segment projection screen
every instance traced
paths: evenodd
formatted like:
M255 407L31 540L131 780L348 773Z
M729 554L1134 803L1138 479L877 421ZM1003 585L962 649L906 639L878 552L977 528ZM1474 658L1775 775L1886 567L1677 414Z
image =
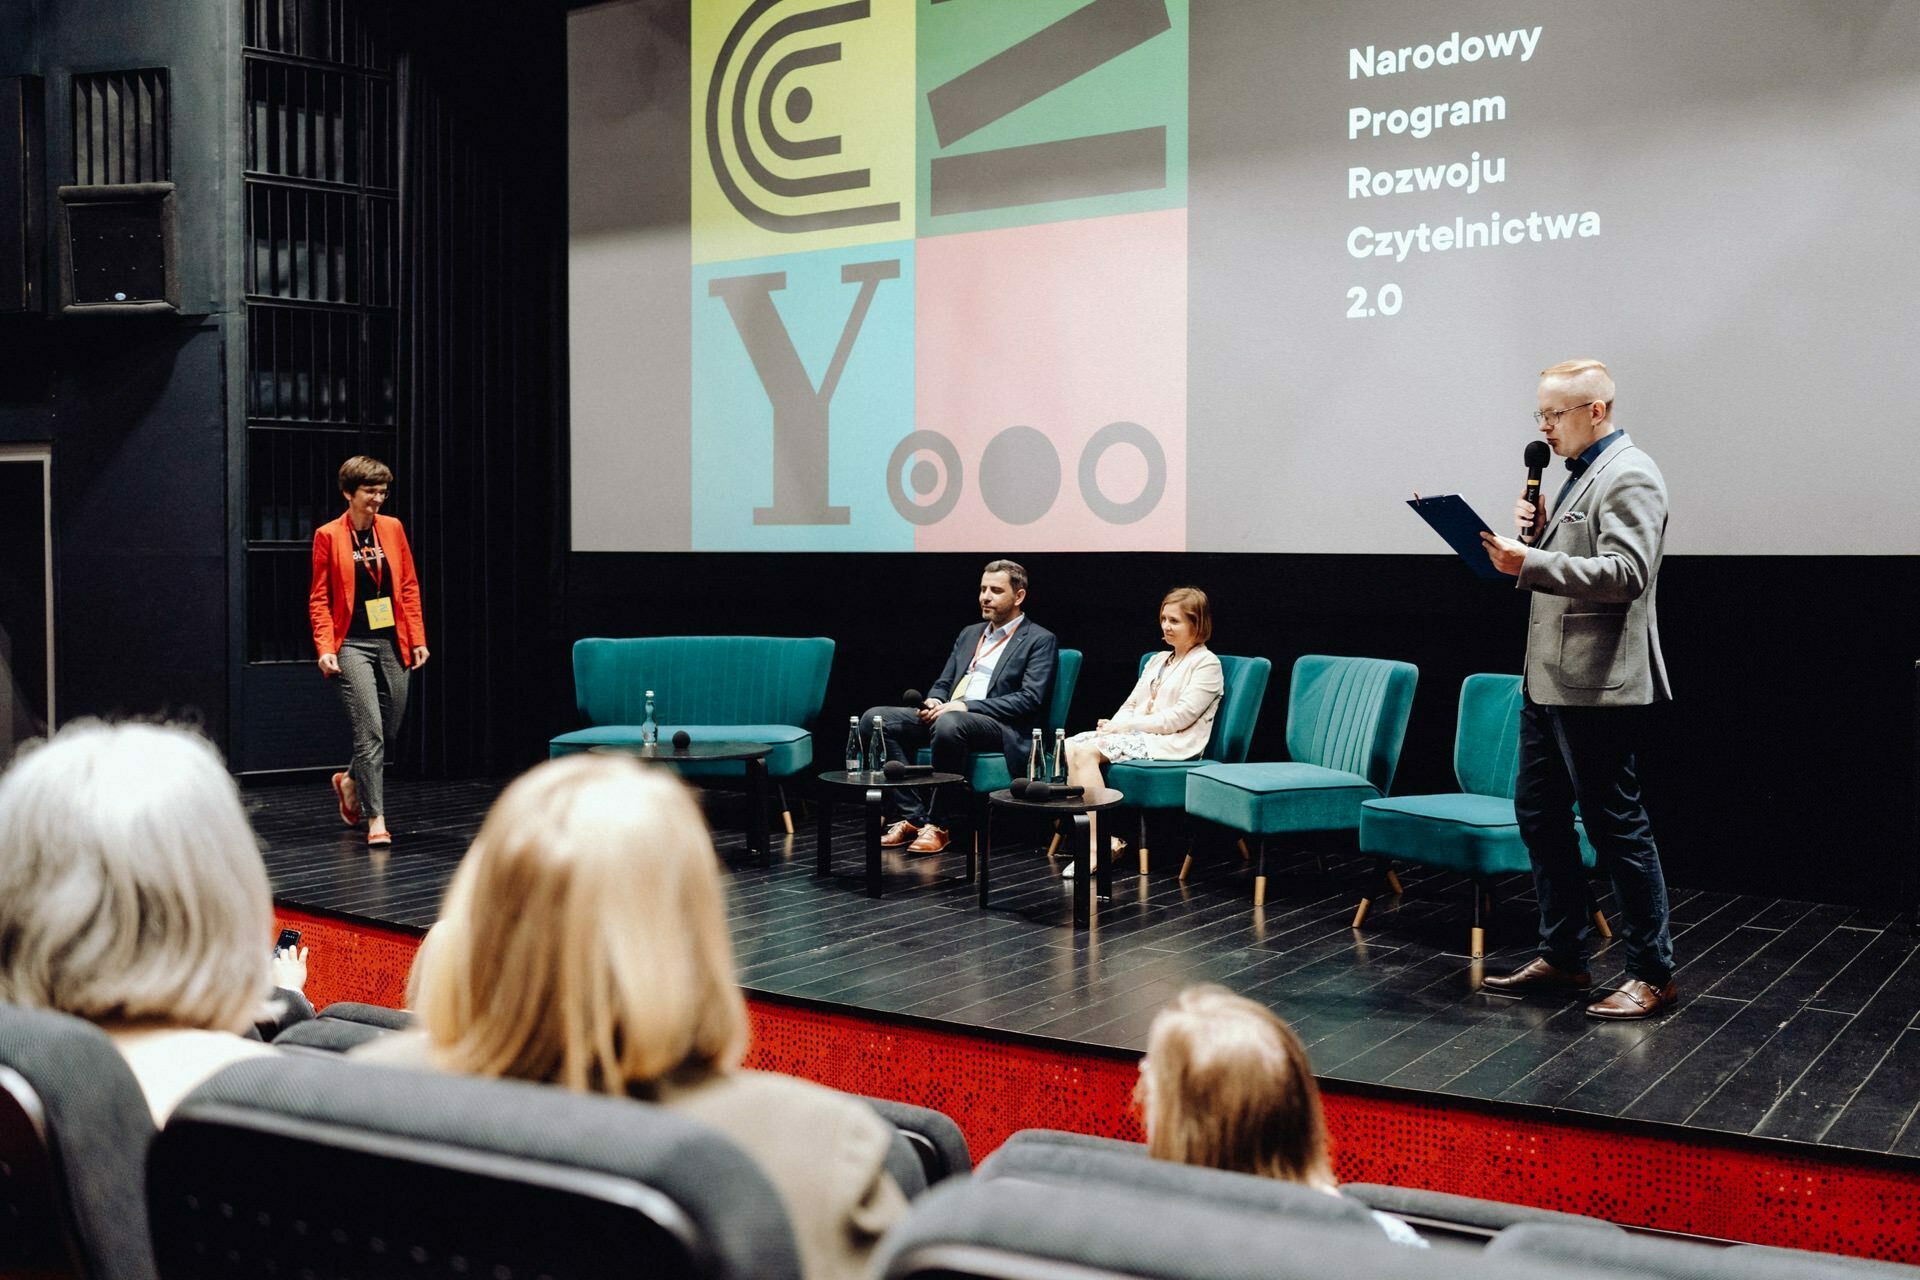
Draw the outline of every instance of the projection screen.
M1920 554L1915 503L1864 480L1911 449L1920 184L1920 7L1877 0L1727 0L1418 4L1398 0L620 0L570 17L570 343L573 546L578 551L1208 551L1449 554L1403 503L1410 493L1459 492L1500 529L1518 491L1537 370L1572 356L1607 360L1619 385L1617 421L1662 464L1674 500L1669 551L1716 554Z

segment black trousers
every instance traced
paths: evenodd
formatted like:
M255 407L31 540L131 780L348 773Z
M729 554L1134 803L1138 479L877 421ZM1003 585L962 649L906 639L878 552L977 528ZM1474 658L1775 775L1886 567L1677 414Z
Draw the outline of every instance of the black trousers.
M881 717L885 734L888 759L911 763L920 748L930 746L934 771L965 775L968 756L975 752L1005 752L1005 740L1001 722L976 712L952 712L935 719L931 725L921 722L914 709L893 706L869 708L860 719L866 733L870 733L873 717ZM919 826L931 821L939 793L933 789L897 788L890 792L896 801L898 816Z
M1637 752L1648 730L1652 707L1563 707L1539 705L1528 696L1522 709L1515 805L1521 835L1529 851L1540 909L1540 955L1559 969L1584 969L1590 930L1586 877L1574 824L1576 801L1601 872L1612 881L1620 913L1626 975L1662 988L1672 977L1674 960L1664 876L1641 794Z

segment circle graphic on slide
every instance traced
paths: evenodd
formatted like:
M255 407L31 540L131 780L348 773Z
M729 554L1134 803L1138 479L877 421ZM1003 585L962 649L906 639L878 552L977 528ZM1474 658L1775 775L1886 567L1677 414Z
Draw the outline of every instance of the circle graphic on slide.
M1142 519L1156 507L1164 493L1167 477L1164 451L1152 433L1138 423L1119 421L1108 424L1095 433L1082 453L1078 470L1079 487L1086 505L1097 517L1111 524L1128 524ZM1139 495L1127 502L1114 501L1099 491L1098 466L1108 449L1129 444L1137 449L1146 465L1147 477Z
M982 499L992 513L1007 524L1024 525L1039 519L1051 508L1060 490L1061 472L1060 459L1051 441L1044 434L1030 426L1016 425L1005 429L988 442L980 461L979 487Z
M907 435L895 446L888 463L886 477L889 500L902 517L915 525L930 525L945 518L958 502L962 490L963 470L959 454L949 439L940 433L927 430L915 430ZM910 498L901 485L902 471L910 460L914 462L910 482L917 495L926 496L943 480L939 494L923 505ZM936 469L933 461L915 456L923 452L931 454L940 463Z

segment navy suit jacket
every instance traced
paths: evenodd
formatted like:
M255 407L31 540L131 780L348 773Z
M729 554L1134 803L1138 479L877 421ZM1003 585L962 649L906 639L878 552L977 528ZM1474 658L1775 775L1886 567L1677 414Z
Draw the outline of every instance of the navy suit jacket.
M1024 776L1032 729L1043 725L1057 666L1058 641L1055 635L1025 616L1010 637L993 670L984 697L970 693L963 699L969 711L999 721L1010 771L1017 777ZM939 678L927 692L930 697L945 702L971 662L978 642L989 627L984 621L962 629Z

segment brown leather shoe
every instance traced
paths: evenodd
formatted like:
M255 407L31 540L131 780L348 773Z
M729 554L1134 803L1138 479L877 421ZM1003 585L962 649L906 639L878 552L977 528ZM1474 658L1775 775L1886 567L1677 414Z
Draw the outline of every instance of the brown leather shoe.
M1675 1004L1678 998L1676 985L1671 981L1661 989L1639 979L1629 979L1601 1001L1588 1005L1585 1011L1588 1017L1605 1020L1635 1020L1648 1017Z
M1591 976L1587 971L1570 972L1554 966L1537 955L1525 965L1507 974L1490 976L1483 979L1482 988L1499 993L1517 995L1538 992L1585 991L1591 984Z
M947 830L931 824L921 829L917 837L908 847L911 853L937 853L943 851L949 843L949 835Z
M883 847L897 847L909 844L919 833L920 829L910 822L901 819L892 824L883 835L880 842Z

